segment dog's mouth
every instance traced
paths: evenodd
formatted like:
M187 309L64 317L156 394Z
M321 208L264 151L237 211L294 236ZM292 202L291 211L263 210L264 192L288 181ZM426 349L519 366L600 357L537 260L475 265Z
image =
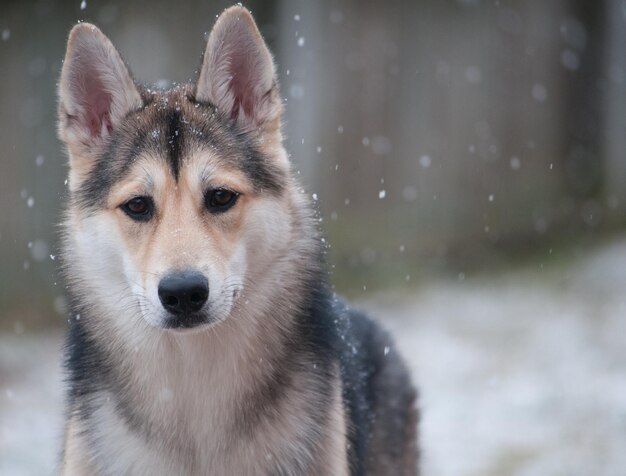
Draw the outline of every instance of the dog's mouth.
M210 317L207 313L197 312L193 313L178 315L168 315L164 320L162 325L163 329L180 330L194 329L217 322L217 320Z

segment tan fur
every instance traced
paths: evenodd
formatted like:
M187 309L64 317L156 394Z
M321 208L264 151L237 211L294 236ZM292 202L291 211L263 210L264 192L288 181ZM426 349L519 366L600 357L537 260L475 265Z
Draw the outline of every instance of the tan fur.
M347 428L344 408L342 398L342 386L341 382L338 378L333 387L334 391L332 405L330 411L330 421L328 425L328 437L322 445L319 459L320 465L311 476L325 476L330 475L345 476L349 476L349 471L347 453Z
M81 435L82 430L79 422L75 416L70 418L66 428L65 435L63 459L61 463L60 474L63 476L79 476L92 474L96 474L96 471L89 460L87 447Z

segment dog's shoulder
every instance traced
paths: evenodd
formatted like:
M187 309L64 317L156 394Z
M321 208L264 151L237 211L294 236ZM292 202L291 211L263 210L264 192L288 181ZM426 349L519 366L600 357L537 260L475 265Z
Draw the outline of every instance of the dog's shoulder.
M384 471L392 470L405 475L404 467L415 467L412 462L407 463L407 458L413 460L413 455L407 456L415 446L417 416L416 407L416 391L411 382L410 374L391 336L380 324L339 297L333 296L317 305L316 319L316 340L323 346L322 350L334 356L340 367L344 405L348 422L349 453L353 474L364 474L366 469L373 474L393 474L389 473L371 472L373 461L388 453L392 458L381 467ZM406 444L407 439L412 440L409 448Z

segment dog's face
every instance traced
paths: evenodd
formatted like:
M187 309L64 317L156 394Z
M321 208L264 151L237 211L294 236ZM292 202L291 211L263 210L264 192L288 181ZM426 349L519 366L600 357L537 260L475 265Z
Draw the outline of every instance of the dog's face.
M78 261L76 284L82 293L93 293L109 309L118 310L118 315L144 319L152 326L185 330L226 319L249 280L260 275L288 245L290 233L288 181L289 167L280 137L280 104L272 59L248 11L236 6L222 14L211 33L197 84L163 92L138 89L115 49L99 30L88 24L76 25L70 36L60 84L60 134L70 153L70 205L67 261Z

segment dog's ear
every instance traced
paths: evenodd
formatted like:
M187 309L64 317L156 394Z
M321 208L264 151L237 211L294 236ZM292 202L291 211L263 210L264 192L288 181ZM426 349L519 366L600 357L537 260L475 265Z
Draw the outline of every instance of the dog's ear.
M119 124L123 117L130 111L141 107L142 99L128 70L117 51L108 38L95 26L86 23L82 23L75 26L70 33L59 85L59 136L71 149L81 153L87 153L103 142Z
M279 130L282 107L279 96L273 59L249 11L243 7L235 6L224 11L218 19L209 37L196 89L196 98L199 102L210 102L245 129L257 128L268 131Z

